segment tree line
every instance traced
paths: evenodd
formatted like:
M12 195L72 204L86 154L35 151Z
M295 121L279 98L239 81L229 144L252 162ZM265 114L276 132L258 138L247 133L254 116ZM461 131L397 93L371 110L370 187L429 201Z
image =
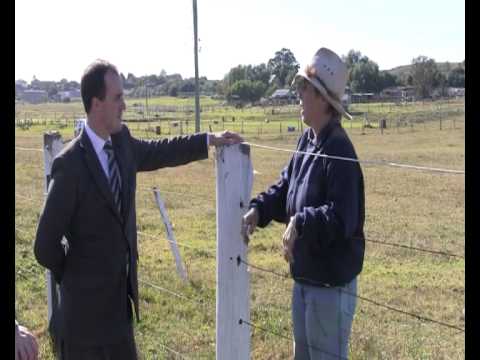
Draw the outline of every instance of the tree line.
M359 51L353 49L341 57L347 66L348 72L347 85L352 93L378 93L387 88L398 86L411 86L415 88L416 93L419 98L431 97L435 89L440 95L445 96L447 87L465 87L465 61L453 66L446 62L441 68L434 60L425 56L419 56L413 59L410 65L397 75L391 70L380 71L378 64ZM298 71L299 65L293 53L288 49L284 48L276 52L268 62L257 65L239 65L231 69L217 86L217 93L224 95L229 99L235 97L241 100L253 102L257 101L261 98L270 96L276 89L287 88Z
M448 63L444 63L441 69L434 59L422 55L414 58L409 66L404 66L404 71L395 71L403 67L380 71L377 63L358 51L353 49L341 57L348 67L348 78L347 85L352 93L378 93L386 88L396 86L411 86L415 88L416 93L419 98L431 97L434 91L445 96L447 87L465 87L465 60L453 66ZM282 48L264 63L256 65L240 65L232 67L222 80L209 80L205 77L199 77L200 93L204 95L214 95L223 97L230 101L235 100L242 102L256 102L263 97L268 97L277 89L289 88L291 82L301 66L290 49ZM162 69L159 75L154 74L138 77L131 73L121 75L127 96L135 97L158 96L191 96L195 90L195 83L194 78L183 79L180 74L168 74ZM78 82L64 79L58 82L50 81L40 81L34 77L29 86L24 80L16 81L16 95L18 83L22 84L25 88L45 90L50 98L54 96L59 92L71 90L80 88Z

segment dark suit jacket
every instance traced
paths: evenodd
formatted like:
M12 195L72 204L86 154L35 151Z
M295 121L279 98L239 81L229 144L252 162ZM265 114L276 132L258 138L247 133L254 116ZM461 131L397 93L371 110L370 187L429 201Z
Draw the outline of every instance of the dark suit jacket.
M50 270L59 284L61 297L59 309L52 319L52 326L64 341L85 345L102 345L116 342L128 333L131 309L128 293L133 302L136 315L139 320L137 269L138 260L135 204L136 172L149 171L165 167L180 165L209 157L205 133L156 141L143 141L133 138L125 125L122 130L111 137L122 179L122 214L118 213L105 175L87 133L83 131L54 159L46 203L39 221L34 248L34 252L38 262ZM61 243L62 235L69 241L69 249L66 256ZM126 253L130 253L130 269L128 279L126 269Z

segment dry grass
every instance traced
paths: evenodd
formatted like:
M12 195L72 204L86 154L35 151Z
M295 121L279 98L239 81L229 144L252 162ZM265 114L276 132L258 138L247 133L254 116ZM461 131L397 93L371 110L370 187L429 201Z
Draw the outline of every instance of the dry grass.
M140 283L140 304L142 320L135 328L138 347L144 359L176 359L175 355L166 346L192 359L215 359L215 259L209 251L215 248L215 166L212 153L209 159L180 167L138 174L137 204L138 230L152 235L139 237L140 260L139 273L140 278L191 298L204 301L204 305L174 297ZM366 234L369 238L450 252L463 255L464 249L465 188L463 175L438 174L379 166L363 166L366 189ZM444 322L463 327L462 310L464 306L464 260L421 253L367 242L365 265L359 280L359 294L385 304ZM359 300L351 340L351 359L464 359L464 333L389 311ZM19 320L39 333L42 360L52 358L46 335L46 295L44 271L33 258L32 248L37 219L43 200L43 153L30 151L16 151L16 195L15 222L18 229L16 237L16 313ZM348 129L360 159L383 159L429 166L464 169L464 116L458 119L454 130L447 121L441 132L435 122L413 129L387 129L382 136L377 129L367 129L363 136L360 129ZM291 336L290 304L291 280L252 270L251 283L251 321L263 327ZM287 265L280 256L279 245L283 228L276 223L254 234L249 252L249 262L287 273ZM151 191L151 186L157 186L162 192L178 243L189 245L198 249L180 247L190 280L184 285L176 274L174 261L169 249L163 225ZM274 181L289 158L289 154L253 148L252 155L253 166L259 173L255 178L253 193L261 191ZM252 359L285 359L292 357L292 344L287 340L252 329ZM42 148L41 129L16 130L16 147ZM297 136L256 136L252 134L245 139L251 142L293 149ZM71 136L71 129L64 129L64 138Z

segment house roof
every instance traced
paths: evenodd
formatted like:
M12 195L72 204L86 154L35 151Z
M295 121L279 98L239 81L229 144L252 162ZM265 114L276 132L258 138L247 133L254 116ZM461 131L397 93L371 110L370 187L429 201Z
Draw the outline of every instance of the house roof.
M292 95L290 89L278 89L270 96L273 97L277 97L288 96Z

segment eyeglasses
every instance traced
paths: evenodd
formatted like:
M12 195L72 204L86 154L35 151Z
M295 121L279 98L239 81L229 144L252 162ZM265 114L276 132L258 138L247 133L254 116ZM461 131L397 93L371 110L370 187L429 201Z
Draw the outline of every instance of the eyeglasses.
M308 80L307 80L303 77L302 77L296 82L295 87L295 88L298 93L303 93L306 89L309 84L310 84Z

